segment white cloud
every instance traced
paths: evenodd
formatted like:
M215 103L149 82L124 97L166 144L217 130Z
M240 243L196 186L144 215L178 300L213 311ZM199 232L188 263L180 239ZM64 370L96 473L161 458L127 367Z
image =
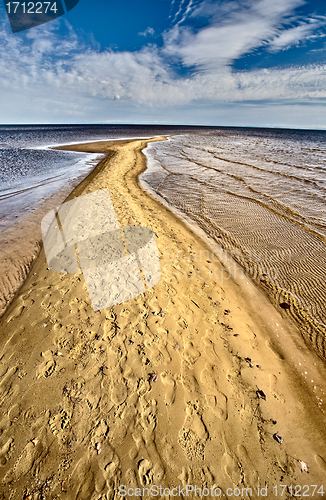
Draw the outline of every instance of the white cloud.
M112 110L122 113L137 109L146 109L153 113L175 108L207 107L240 103L268 102L280 105L298 102L315 103L326 98L326 65L235 72L231 70L230 63L236 58L255 48L268 43L277 50L307 36L313 36L311 28L314 23L303 23L301 31L294 28L282 31L280 25L284 16L289 15L302 0L274 0L272 9L270 0L246 1L242 10L235 1L218 16L218 6L207 2L200 4L201 14L217 20L197 33L177 25L165 34L165 42L162 49L152 45L135 52L102 51L85 45L71 29L67 37L57 36L55 24L30 30L25 37L14 37L3 28L0 32L0 84L2 91L0 98L7 110L10 102L13 109L20 108L44 115L50 112L59 116L77 116L81 113L87 115ZM184 65L195 66L198 70L182 78L174 72L173 60L180 60ZM192 8L190 0L188 4L190 16Z
M195 0L190 0L182 17L178 22L177 24L181 24L182 23L187 19L190 14L194 9L194 6Z
M148 26L144 32L139 32L138 34L142 36L153 36L155 32L155 30L153 28L149 27Z
M302 23L299 25L292 28L280 31L269 43L269 50L273 52L290 48L292 46L298 46L302 42L326 36L321 32L316 31L321 27L326 24L325 20L317 19L311 19L309 23Z
M92 98L103 100L118 100L140 105L159 107L169 105L185 105L195 101L210 102L225 102L255 100L297 100L326 98L326 66L263 70L234 73L227 65L204 72L199 72L188 78L176 77L157 47L149 47L137 52L115 52L111 51L101 52L91 50L76 53L73 45L70 53L64 40L55 38L52 34L49 41L55 51L68 50L67 58L49 61L47 55L40 52L26 51L26 47L9 37L1 40L0 55L0 83L2 88L7 88L26 95L35 94L39 99L43 96L60 95L63 101L67 100L71 103L79 99Z
M276 48L277 38L282 36L281 26L285 16L289 15L297 7L302 4L303 0L253 0L242 2L233 1L227 4L213 3L205 0L191 15L210 18L210 24L195 34L190 28L177 26L165 33L165 42L164 53L180 61L186 66L194 66L201 70L207 71L214 67L223 67L243 55L273 40ZM309 33L314 29L311 25ZM299 37L299 31L295 35Z
M181 12L184 5L187 0L181 0L180 3L178 10L175 14L173 20L173 22L175 22Z
M174 5L176 1L177 0L172 0L170 7L170 12L168 18L169 20L172 16L172 13Z

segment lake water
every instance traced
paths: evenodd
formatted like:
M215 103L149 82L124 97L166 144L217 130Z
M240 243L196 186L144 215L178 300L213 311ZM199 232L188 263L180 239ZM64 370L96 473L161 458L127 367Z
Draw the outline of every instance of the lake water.
M234 257L237 262L246 270L247 275L263 288L277 308L280 304L299 326L306 339L310 341L322 357L326 359L326 185L326 131L309 131L254 129L216 129L173 137L169 141L150 144L146 151L149 168L141 177L160 197L184 213Z

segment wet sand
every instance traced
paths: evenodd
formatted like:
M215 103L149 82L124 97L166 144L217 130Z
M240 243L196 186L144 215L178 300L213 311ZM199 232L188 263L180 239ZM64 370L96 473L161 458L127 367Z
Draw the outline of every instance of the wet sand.
M228 269L233 263L220 263L206 240L139 186L137 178L147 165L142 151L148 140L95 143L70 147L74 150L110 153L70 195L69 199L108 187L120 225L145 225L154 231L161 260L162 279L152 289L130 301L97 312L93 311L82 275L59 274L49 270L43 250L37 258L24 284L0 321L0 462L2 499L120 499L119 486L126 485L135 498L149 498L136 488L192 486L220 489L225 498L232 498L230 488L252 488L251 498L261 498L257 488L267 487L267 498L274 498L276 485L322 485L326 474L326 445L325 404L320 394L325 391L326 367L306 345L296 327L281 313L275 310L265 296L239 271L233 280ZM308 366L315 390L307 382L302 363ZM196 498L190 491L187 498Z

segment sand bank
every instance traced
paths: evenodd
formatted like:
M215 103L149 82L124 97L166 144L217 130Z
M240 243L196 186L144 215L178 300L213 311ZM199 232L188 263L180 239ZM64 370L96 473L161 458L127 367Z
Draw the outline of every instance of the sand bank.
M211 247L170 211L139 186L137 178L146 166L142 151L148 140L82 144L79 150L97 152L112 151L72 193L69 199L105 188L109 189L120 225L148 226L154 231L161 260L162 278L156 286L132 300L97 312L93 311L82 275L57 274L48 269L43 250L38 256L26 281L2 318L0 328L0 401L1 407L0 438L1 494L4 499L120 499L119 486L126 485L133 494L140 488L153 486L213 488L229 499L233 488L252 488L251 498L261 498L257 488L267 487L267 498L275 498L275 485L316 485L320 488L326 476L326 430L323 398L319 396L325 390L326 370L320 359L308 349L295 327L272 307L265 296L243 276L236 281L230 278L227 268L216 259ZM314 374L315 390L306 382L311 370ZM310 368L306 375L302 368L303 362ZM196 498L189 488L188 498ZM131 498L146 498L146 493Z

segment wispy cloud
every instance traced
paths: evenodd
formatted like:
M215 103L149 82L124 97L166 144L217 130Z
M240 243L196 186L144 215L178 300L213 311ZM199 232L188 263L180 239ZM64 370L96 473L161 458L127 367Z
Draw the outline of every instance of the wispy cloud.
M184 13L182 17L178 22L178 24L180 24L184 22L188 17L192 11L195 7L195 0L190 0Z
M259 0L243 2L233 1L227 4L213 3L205 0L193 11L193 16L205 17L210 19L208 26L195 33L191 27L184 27L176 26L165 34L165 53L179 61L186 66L195 67L205 71L231 64L234 60L249 52L274 40L274 48L277 43L277 38L282 37L282 25L284 17L292 13L294 8L302 4L303 0L276 0L272 2L265 0ZM314 29L310 26L309 33ZM297 38L300 33L296 33Z
M156 47L147 47L137 52L123 52L87 50L76 52L79 40L72 41L68 36L67 40L57 37L53 31L46 31L40 39L33 38L30 42L33 46L37 43L37 50L27 50L22 41L7 36L1 31L0 44L0 86L28 96L34 95L40 97L59 94L61 101L67 99L71 102L82 99L118 100L139 105L161 106L183 104L199 101L206 102L226 102L250 100L298 100L326 98L326 66L317 66L244 72L234 72L227 66L203 72L198 72L187 78L177 77L160 50ZM66 55L58 59L49 60L49 51Z
M305 37L317 36L313 28L321 25L323 19L310 20L289 28L289 17L295 7L301 4L302 0L250 0L239 3L235 1L225 4L205 1L195 7L191 0L187 0L184 15L206 17L209 21L207 26L196 32L189 27L178 24L164 34L164 46L160 48L151 44L136 52L106 50L101 52L96 45L92 47L82 41L68 24L66 36L58 36L55 23L31 30L24 36L14 37L2 26L0 33L0 82L3 102L8 106L11 98L13 105L33 106L44 114L50 105L60 114L73 115L79 112L100 109L129 109L133 107L144 107L158 110L182 106L213 105L245 102L249 103L260 102L275 104L302 102L320 102L326 100L326 65L268 69L236 72L231 69L231 63L237 58L263 45L275 51L297 43ZM178 76L174 67L175 61L197 69L183 77ZM152 28L147 28L141 35L154 35ZM282 28L286 17L287 29Z
M155 30L153 28L149 27L148 26L144 32L140 32L138 33L139 35L147 37L148 36L153 36L155 34Z
M301 43L318 38L325 37L325 34L322 32L318 32L318 29L326 25L326 21L323 19L315 19L311 18L308 22L301 23L300 25L287 29L280 30L280 31L273 39L269 41L268 45L270 51L276 52L287 49L293 46L297 46Z
M178 17L181 13L184 6L187 1L190 1L188 0L181 0L179 6L179 7L176 13L175 14L172 22L174 23L177 19Z
M172 16L172 13L174 5L176 2L176 0L172 0L170 7L170 10L168 18L169 20Z

